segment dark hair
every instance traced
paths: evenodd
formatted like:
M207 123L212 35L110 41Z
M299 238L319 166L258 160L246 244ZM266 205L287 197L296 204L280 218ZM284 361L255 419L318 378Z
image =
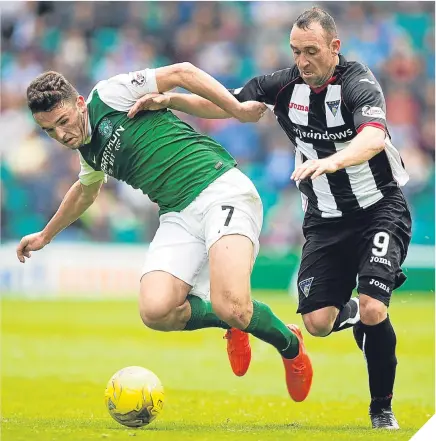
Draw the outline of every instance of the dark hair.
M48 71L35 78L30 84L27 89L27 104L32 113L45 112L50 111L59 106L65 101L71 101L79 95L77 91L63 75L54 71Z
M319 23L322 28L325 32L327 37L330 37L330 41L327 41L330 43L331 39L337 38L337 30L335 22L333 18L324 10L315 6L311 8L306 10L298 16L293 25L301 29L308 29L310 25L314 22Z

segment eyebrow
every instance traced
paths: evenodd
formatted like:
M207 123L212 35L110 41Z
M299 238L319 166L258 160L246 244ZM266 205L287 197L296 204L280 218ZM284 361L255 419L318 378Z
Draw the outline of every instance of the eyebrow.
M68 115L63 114L65 115L60 116L55 122L54 124L56 125L57 124ZM41 126L41 129L46 131L47 130L51 129L46 127Z
M313 45L307 45L309 46L304 46L303 49L313 49L318 50L318 47ZM296 47L291 44L290 45L291 49L295 49L300 50L300 49Z

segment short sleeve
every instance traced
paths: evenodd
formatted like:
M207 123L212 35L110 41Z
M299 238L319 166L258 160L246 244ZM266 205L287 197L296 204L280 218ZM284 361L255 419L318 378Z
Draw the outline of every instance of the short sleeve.
M158 93L155 69L146 69L138 71L127 73L127 78L121 75L119 81L125 84L125 85L136 99L140 98L144 95L150 93Z
M373 126L387 131L386 112L386 108L385 99L381 88L371 71L367 68L361 65L361 68L345 83L343 93L346 106L352 112L353 116L354 124L356 131L360 132L365 126Z
M271 108L275 106L277 97L278 94L283 87L291 81L292 75L292 69L284 69L270 74L256 77L247 82L243 87L236 89L230 89L230 91L240 102L251 101L256 101L264 103Z
M98 92L101 100L114 109L120 111L127 112L133 106L135 102L143 96L149 93L158 93L155 69L145 69L140 71L130 72L127 74L122 74L112 77L107 80L99 82L96 86Z
M97 182L102 181L107 182L107 177L104 172L94 170L84 159L80 152L78 152L79 156L81 169L79 173L79 180L83 185L88 186Z

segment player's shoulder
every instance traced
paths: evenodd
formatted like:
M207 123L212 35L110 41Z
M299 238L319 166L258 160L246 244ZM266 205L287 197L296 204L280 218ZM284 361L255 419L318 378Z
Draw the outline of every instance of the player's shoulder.
M260 80L260 84L265 93L267 94L272 102L275 102L279 93L283 91L292 86L299 77L299 73L298 69L294 64L294 66L276 71L268 75L264 75Z
M124 84L126 81L126 74L119 74L106 79L102 80L96 83L88 96L88 100L91 100L97 93L99 94L107 92L109 90L114 89L114 90L118 89L118 86Z
M368 72L369 70L368 66L358 61L347 61L346 64L347 68L346 71L346 75L349 76L363 74Z
M129 87L129 78L127 74L120 74L101 81L100 81L94 86L89 95L87 101L88 109L94 110L95 114L100 114L110 111L116 111L127 112L134 103L134 97L132 97L131 87Z
M296 65L294 65L291 67L279 70L276 71L268 76L272 79L276 79L277 82L285 83L294 81L295 79L299 77L299 73L298 69Z
M365 83L374 85L378 82L368 66L358 61L347 61L344 59L342 59L342 80L345 85L351 87L355 87L357 83Z
M104 87L104 83L107 81L99 81L91 90L88 95L86 102L89 105L91 105L94 97L95 97L99 90L100 90Z

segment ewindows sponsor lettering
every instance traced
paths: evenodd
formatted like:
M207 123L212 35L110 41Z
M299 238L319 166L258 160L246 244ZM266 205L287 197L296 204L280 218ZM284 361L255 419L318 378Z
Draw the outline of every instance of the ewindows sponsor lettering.
M386 258L371 256L370 261L370 263L381 263L390 266L392 266L390 260L386 259Z
M111 175L113 174L113 167L115 160L115 153L120 149L121 145L121 139L120 141L121 133L126 130L120 125L115 131L112 136L109 140L105 147L102 158L101 167L102 171Z
M389 287L385 284L374 279L370 279L372 280L368 283L371 285L373 285L382 289L388 293L390 292L390 291Z
M333 140L338 140L345 139L353 135L353 131L349 128L345 131L330 134L326 131L325 133L315 132L312 130L308 132L303 131L296 127L295 126L294 130L299 138L313 139L318 140L326 140L328 141Z

